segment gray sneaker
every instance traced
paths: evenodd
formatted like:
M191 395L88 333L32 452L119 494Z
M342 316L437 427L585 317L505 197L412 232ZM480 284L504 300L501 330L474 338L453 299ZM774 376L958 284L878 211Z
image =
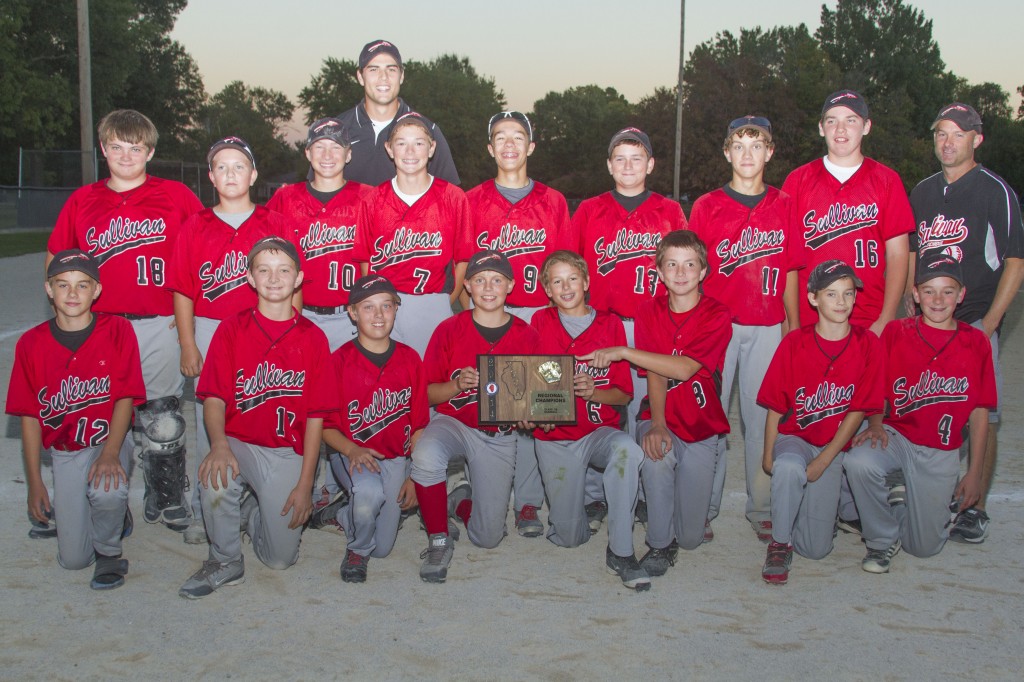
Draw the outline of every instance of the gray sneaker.
M607 515L608 511L607 503L603 501L596 501L589 504L585 505L585 510L591 535L596 534L600 529Z
M890 569L892 558L901 550L901 542L898 538L896 542L886 549L874 549L868 548L865 558L862 561L862 570L869 572L879 574L887 573Z
M954 525L949 534L949 540L963 543L978 544L984 542L988 534L989 517L985 511L974 508L970 508L960 513L957 517Z
M204 521L200 518L193 518L189 526L182 533L184 543L196 545L208 543L208 538L205 527Z
M106 590L115 589L123 585L129 568L129 562L119 556L105 556L97 553L94 570L94 575L90 583L91 590Z
M224 564L213 560L204 561L202 568L194 574L183 584L178 593L181 597L189 599L199 599L208 595L225 585L236 585L244 582L244 558Z
M451 562L454 553L455 543L448 535L439 533L430 535L428 547L419 555L423 561L420 568L420 577L424 582L435 583L441 583L445 582L448 568Z
M609 546L606 550L606 566L609 573L619 576L624 585L639 592L649 590L651 586L650 575L638 562L635 555L621 557L613 553Z
M906 503L906 496L907 492L904 474L903 470L896 470L885 476L885 484L888 489L888 494L887 501L890 506L894 506Z
M663 576L671 566L675 563L678 553L678 543L674 540L665 548L650 548L639 562L639 565L647 572L649 576L656 577Z

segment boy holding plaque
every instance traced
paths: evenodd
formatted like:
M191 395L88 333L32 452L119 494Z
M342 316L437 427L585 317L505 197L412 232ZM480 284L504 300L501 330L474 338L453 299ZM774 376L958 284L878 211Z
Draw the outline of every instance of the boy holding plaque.
M500 427L479 425L477 355L528 354L542 346L538 334L525 322L504 310L505 301L514 284L511 263L503 253L486 249L470 257L463 285L473 301L473 307L439 323L429 342L424 359L429 403L437 411L423 432L412 455L413 463L411 473L429 541L419 573L422 581L444 583L454 550L454 538L448 534L448 516L454 516L465 523L470 540L479 547L493 548L504 538L516 456L515 423ZM463 459L476 492L466 480L459 483L448 495L445 476L450 462Z
M603 469L603 488L608 507L608 545L606 549L606 566L610 572L619 576L625 586L641 591L650 589L650 578L635 557L632 537L634 513L638 497L640 470L644 460L644 453L627 433L619 429L620 411L631 399L632 384L628 362L618 361L600 369L579 358L575 365L574 387L577 423L535 430L537 458L550 509L546 537L555 544L564 547L575 547L590 540L591 532L584 503L584 491L587 472L592 467ZM544 289L554 306L541 309L534 314L531 324L545 341L545 350L554 353L579 355L611 345L626 345L626 337L621 318L607 311L597 311L585 303L590 282L586 263L580 255L564 250L555 252L544 261L540 278Z

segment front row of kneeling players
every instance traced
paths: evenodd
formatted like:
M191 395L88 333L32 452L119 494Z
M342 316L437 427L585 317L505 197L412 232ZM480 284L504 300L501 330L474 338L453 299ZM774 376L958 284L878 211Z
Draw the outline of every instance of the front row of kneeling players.
M359 335L335 353L332 373L326 336L292 308L292 295L303 278L294 244L272 236L257 243L249 255L249 281L259 301L217 329L198 386L212 448L200 468L201 499L210 540L210 558L178 591L192 599L244 580L240 530L250 536L257 558L274 569L295 564L303 524L312 509L311 494L321 438L343 455L351 499L338 514L349 540L341 574L349 583L366 580L368 558L388 556L395 541L401 510L419 504L429 540L419 575L427 582L445 581L461 519L475 545L494 548L504 536L517 445L514 431L478 425L476 354L546 352L577 356L578 425L536 428L538 458L550 509L547 537L560 546L575 547L591 537L583 502L587 467L602 468L609 516L606 567L629 587L643 591L675 562L679 546L691 550L701 543L717 457L717 437L729 431L715 382L731 332L728 312L699 289L707 267L704 244L686 229L665 236L656 253L657 270L666 291L637 312L635 349L626 346L621 320L586 305L587 265L574 252L557 251L545 263L540 279L554 306L540 310L529 325L506 312L503 302L515 284L505 255L485 250L470 258L464 283L474 307L440 324L421 363L413 350L389 338L401 300L387 278L371 274L356 282L347 308ZM988 410L996 401L990 346L982 333L951 317L964 292L959 262L939 253L922 255L913 292L923 314L889 324L880 340L849 325L859 281L849 266L836 260L814 268L806 295L819 314L817 323L789 334L774 357L758 398L768 409L763 468L772 474L772 537L762 575L770 583L786 583L793 550L815 560L830 553L843 468L862 514L866 571L885 572L901 546L919 557L936 554L945 541L950 498L967 507L978 498ZM69 569L95 563L93 589L123 585L129 562L121 557L121 539L132 531L125 474L131 406L144 400L136 343L123 322L89 310L101 291L96 261L79 251L56 254L47 271L47 290L57 317L29 331L18 344L7 410L22 416L30 511L40 521L52 510L38 466L42 446L54 451L54 494L59 501L58 561ZM640 417L638 446L619 428L619 407L631 398L630 362L648 373L649 395ZM641 476L648 505L647 554L638 562L631 538ZM970 424L970 467L958 486L958 446ZM463 460L470 480L447 492L447 465ZM906 491L902 505L888 503L894 473ZM58 353L66 362L41 362ZM51 409L39 412L37 396ZM427 402L438 412L429 420Z

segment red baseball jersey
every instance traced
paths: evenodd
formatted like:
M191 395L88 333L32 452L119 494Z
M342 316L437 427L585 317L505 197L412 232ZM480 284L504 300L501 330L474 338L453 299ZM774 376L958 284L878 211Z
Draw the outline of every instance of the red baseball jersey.
M78 351L72 351L57 341L50 330L50 322L45 322L27 331L16 344L14 363L8 388L6 410L8 414L35 418L41 423L43 447L66 451L74 451L100 445L107 440L115 402L130 397L134 405L141 405L146 399L137 340L132 325L126 319L97 313L95 327Z
M409 346L396 342L394 351L383 367L379 367L368 359L357 346L355 340L344 344L331 355L340 391L340 412L332 415L324 427L335 428L354 443L376 450L389 459L411 455L411 435L426 426L429 420L429 408L423 363L418 354Z
M636 210L628 213L609 192L582 202L572 218L572 224L580 239L579 247L575 250L583 256L588 266L590 278L590 303L595 309L610 311L624 318L635 318L640 305L657 293L660 285L657 275L654 256L661 237L670 231L687 228L687 221L679 204L653 192Z
M118 193L108 188L105 180L87 185L75 191L62 208L48 242L48 250L52 255L67 249L78 248L94 256L99 263L103 293L93 306L93 311L141 315L173 315L173 295L164 287L179 231L189 217L204 208L189 188L178 182L147 176L142 185L128 192Z
M504 253L509 259L513 269L515 287L505 300L508 305L526 307L543 307L549 303L540 280L540 271L546 257L555 251L562 249L577 251L580 238L573 230L564 196L554 189L535 181L533 188L523 199L512 205L498 190L494 180L488 180L466 193L474 224L475 246L476 250L491 249Z
M544 345L544 352L554 354L584 355L602 348L627 345L623 322L616 316L607 312L597 312L595 319L585 331L574 339L569 334L562 325L557 308L549 307L535 313L530 324L538 333ZM577 425L558 425L549 432L538 429L533 433L538 440L579 440L603 425L618 429L620 424L620 410L613 406L585 400L576 397ZM575 372L587 374L594 378L595 390L616 388L631 396L633 391L629 363L624 361L612 363L611 367L601 369L591 366L589 362L575 360Z
M778 428L779 433L798 436L815 446L823 447L833 439L847 411L864 411L866 416L880 412L883 408L884 359L880 340L864 328L852 327L847 338L837 341L828 341L817 335L812 324L786 334L774 356L756 398L761 405L783 415Z
M914 231L915 227L912 210L900 177L895 171L869 158L865 158L861 166L849 180L842 184L825 168L823 160L819 158L794 170L787 178L782 188L793 200L795 217L803 234L805 268L799 272L800 296L800 320L802 325L815 323L819 317L807 300L806 294L809 275L816 265L831 259L840 259L852 267L865 285L860 291L850 320L851 324L867 328L879 318L884 301L886 260L885 247L888 240Z
M666 426L679 438L685 442L697 442L713 436L729 433L730 429L727 416L721 404L720 395L725 352L732 335L731 315L724 305L707 296L702 296L696 307L685 313L680 314L669 312L668 293L663 293L644 303L638 310L635 328L636 349L667 355L688 357L702 366L687 382L669 378L665 410ZM646 400L638 419L651 420L651 410Z
M706 243L708 259L708 273L703 283L703 292L727 306L732 314L733 322L740 325L767 326L778 324L786 319L783 298L788 272L802 268L803 249L802 236L795 226L790 198L775 188L768 187L765 197L752 209L741 204L720 188L702 196L693 204L688 226Z
M267 209L280 213L294 230L295 239L301 248L304 276L302 287L303 303L321 307L337 307L347 305L351 286L360 275L358 265L352 257L359 207L363 198L371 191L372 187L349 181L341 189L325 206L309 192L305 182L281 187L266 204Z
M917 445L944 450L958 449L963 441L963 434L972 411L977 407L994 408L998 405L990 341L983 332L962 321L958 322L956 330L939 330L928 326L918 317L891 321L883 331L882 342L888 359L885 377L885 387L888 410L885 422Z
M176 245L174 257L169 273L167 288L193 299L195 316L223 320L257 305L257 295L246 279L248 271L247 256L253 245L265 237L278 236L295 242L295 234L281 215L257 205L252 215L236 230L215 215L212 209L206 209L191 217L184 226Z
M513 316L510 328L497 343L492 344L481 336L474 323L471 309L443 321L436 329L430 339L424 358L427 384L443 383L454 379L463 367L477 367L477 356L489 354L520 354L536 352L541 342L535 330L519 318ZM478 392L477 387L461 392L435 407L436 412L453 417L469 427L491 432L500 430L494 426L480 426L478 419Z
M308 418L326 418L338 409L338 391L335 374L329 370L330 353L326 335L314 324L298 313L288 321L274 321L265 317L255 307L243 311L222 322L215 333L196 388L196 397L203 399L214 397L223 400L226 406L225 433L247 443L263 447L290 447L299 455L303 455L305 428Z
M385 275L400 293L421 294L446 292L446 277L449 265L455 262L465 262L477 250L473 244L472 221L466 196L457 186L435 177L426 193L410 206L397 196L390 182L385 182L370 192L361 206L353 255L355 261L369 264L369 272Z

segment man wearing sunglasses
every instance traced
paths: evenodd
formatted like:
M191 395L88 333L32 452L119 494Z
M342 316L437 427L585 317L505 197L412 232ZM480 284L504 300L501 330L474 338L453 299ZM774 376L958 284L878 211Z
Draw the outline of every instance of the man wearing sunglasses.
M724 156L732 168L732 178L726 185L700 197L694 204L688 226L707 244L709 273L703 284L703 292L727 306L732 314L732 336L725 354L721 399L727 410L734 380L738 378L740 415L744 440L747 497L746 516L761 542L771 541L771 480L761 467L766 410L756 403L757 391L784 333L799 327L798 270L802 264L803 239L792 218L790 197L764 183L764 171L775 150L770 120L759 116L746 116L731 121L723 145ZM726 473L726 439L721 437L710 510L705 531L705 542L714 539L710 524L720 509Z

